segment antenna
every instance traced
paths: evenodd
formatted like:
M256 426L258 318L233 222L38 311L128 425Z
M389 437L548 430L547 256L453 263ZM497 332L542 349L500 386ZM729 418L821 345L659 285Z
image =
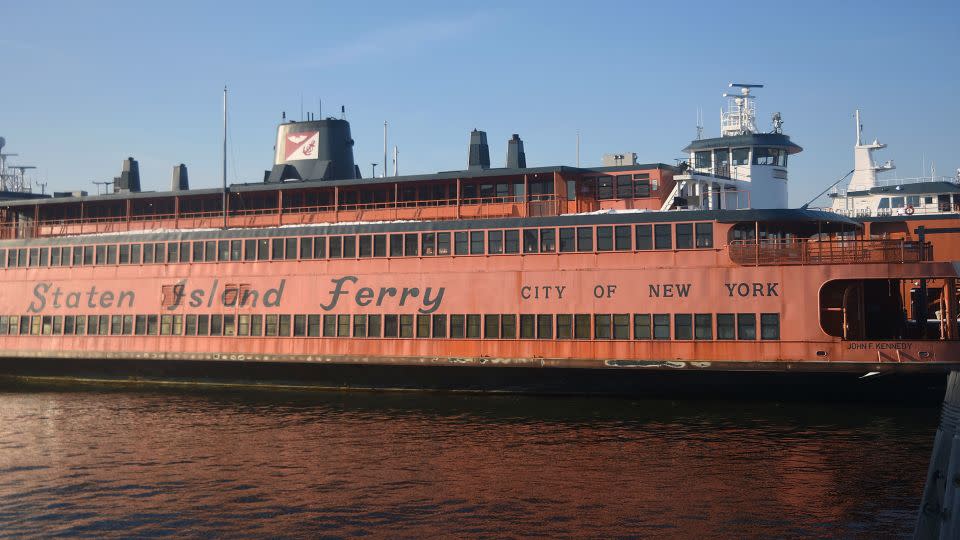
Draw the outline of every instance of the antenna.
M577 130L576 135L576 160L577 166L579 169L580 165L580 153L581 137L580 132L581 131Z
M732 136L756 133L755 116L756 112L754 98L750 93L752 88L762 88L763 84L729 83L729 88L740 88L740 93L724 93L723 97L729 98L727 112L721 111L721 136Z
M345 106L341 105L341 119L344 120L345 120Z
M398 176L398 147L395 145L393 149L393 163L394 167L393 174L395 177Z
M861 123L860 116L860 110L856 108L855 113L855 118L856 140L856 145L859 146L863 143L861 141L862 133L862 129L863 127Z
M387 149L387 128L388 126L387 121L384 121L384 126L383 157L384 155L383 164L384 164L383 169L382 176L386 178L387 172L387 165L388 161L387 154L388 150Z
M372 169L372 178L376 178L375 169L378 164L376 163L371 163Z
M223 228L227 230L227 216L228 212L227 207L228 203L227 186L227 88L225 84L223 91L223 142L222 185L222 201L223 223ZM302 99L301 101L301 119L302 117Z
M45 188L48 184L48 182L36 182L39 187L40 185L41 190L41 194L45 194Z
M703 130L702 119L702 111L700 107L697 107L696 118L696 129L697 133L696 140L702 139Z

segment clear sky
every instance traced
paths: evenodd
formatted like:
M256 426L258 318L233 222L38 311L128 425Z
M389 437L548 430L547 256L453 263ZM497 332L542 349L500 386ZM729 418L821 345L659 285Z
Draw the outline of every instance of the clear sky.
M49 190L96 189L90 182L112 179L127 155L139 159L144 190L169 189L172 165L187 163L193 188L220 185L222 87L230 87L229 182L259 181L271 164L276 125L283 111L296 120L302 108L330 116L345 104L356 142L356 159L366 177L372 162L382 162L382 121L390 122L390 146L399 145L401 175L465 168L470 129L487 130L494 166L502 166L511 133L522 135L529 166L575 165L576 131L582 134L581 159L584 165L599 164L603 153L634 151L642 162L674 163L695 133L696 108L704 109L705 136L718 136L718 115L728 81L766 84L758 93L758 127L768 131L771 112L782 112L785 132L806 150L790 161L790 203L797 207L852 168L853 109L861 107L866 135L891 145L880 156L895 159L900 177L919 176L922 162L952 176L960 163L960 2L514 2L172 2L31 2L2 2L0 132L8 141L5 151L21 154L11 162L36 165Z

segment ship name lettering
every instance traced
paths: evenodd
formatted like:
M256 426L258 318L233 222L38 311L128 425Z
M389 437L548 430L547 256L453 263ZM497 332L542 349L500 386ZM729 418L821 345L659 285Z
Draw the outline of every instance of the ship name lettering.
M733 283L724 283L729 297L739 296L740 297L779 297L779 282L735 282Z
M662 297L666 298L677 297L688 297L693 284L687 283L681 284L650 284L648 287L648 294L650 298L657 298Z
M555 292L554 298L558 299L562 299L566 288L566 286L551 286L553 285L535 286L525 285L521 287L520 294L524 300L528 300L532 299L536 300L543 299L551 299L551 295Z
M422 291L417 287L404 287L399 289L394 287L380 287L376 293L373 288L361 286L353 296L354 303L360 307L368 307L376 297L375 306L381 306L386 298L395 298L399 295L398 306L404 306L410 298L419 298L421 305L417 311L422 314L431 314L439 308L445 291L445 287L438 287L435 292L433 287L427 287ZM355 284L360 280L355 276L348 275L340 278L334 278L330 280L334 287L332 290L328 291L331 296L329 302L325 304L320 304L320 308L328 312L336 307L341 297L351 294L345 284L349 282Z
M55 309L65 308L74 309L83 306L89 308L122 308L126 299L126 307L133 307L135 296L134 292L129 290L121 290L116 293L112 291L98 291L95 284L85 291L70 291L65 293L59 286L54 287L54 283L42 282L36 284L33 290L33 298L27 308L30 313L41 313L48 305ZM81 301L85 296L86 302Z

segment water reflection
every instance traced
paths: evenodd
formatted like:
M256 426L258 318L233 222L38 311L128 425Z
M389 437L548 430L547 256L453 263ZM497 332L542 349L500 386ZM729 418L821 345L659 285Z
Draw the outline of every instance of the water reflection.
M836 536L871 537L910 534L937 418L937 409L886 408L875 405L821 405L708 401L690 402L423 394L242 392L238 391L72 390L29 387L0 388L0 523L3 534L121 536L171 533L282 536L501 536L512 533L552 536Z

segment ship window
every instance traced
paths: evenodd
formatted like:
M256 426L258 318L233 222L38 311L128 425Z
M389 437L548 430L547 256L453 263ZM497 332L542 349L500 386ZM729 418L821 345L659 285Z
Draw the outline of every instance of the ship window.
M445 338L447 334L446 332L447 328L447 320L446 315L438 314L434 314L432 317L432 336L435 338Z
M354 258L356 249L356 237L351 235L343 236L343 258Z
M537 323L537 337L540 339L553 339L553 316L549 314L536 315Z
M645 173L643 174L639 174L633 175L634 184L633 188L634 198L644 198L650 196L651 186L651 182L649 178L649 173Z
M248 336L250 332L250 315L239 315L237 319L237 336Z
M216 253L216 240L209 240L204 242L204 261L211 262L215 261Z
M576 200L576 180L566 180L567 200L572 201Z
M179 244L175 242L172 242L167 245L167 263L177 263L179 259ZM110 251L108 248L108 261L110 258Z
M786 150L781 149L777 151L776 161L776 165L782 167L787 167L787 159L788 155Z
M696 233L696 248L713 248L713 223L698 223L695 225Z
M36 248L31 248L29 251L29 267L35 267L39 265L39 250ZM101 245L97 248L102 247ZM102 264L101 262L97 264Z
M367 337L374 337L378 338L381 337L381 315L369 315L367 323L368 324L367 331Z
M578 314L574 316L574 339L591 339L590 315L584 314Z
M257 260L269 260L269 248L270 244L268 239L259 239L257 242ZM196 242L194 248L195 255L194 260L195 261L197 260L196 255Z
M694 167L697 169L709 169L711 166L711 151L707 150L705 151L701 151L695 152L694 159L695 157L695 163Z
M323 315L323 337L336 337L336 319L335 315Z
M591 227L577 227L577 252L588 252L593 251L593 231Z
M437 255L450 255L450 232L441 232L437 234Z
M635 230L636 240L635 238L636 250L649 250L653 249L652 229L652 225L636 225Z
M575 252L575 233L573 228L560 228L560 252Z
M285 238L285 259L297 259L297 238L295 237Z
M609 251L613 250L613 228L610 226L599 226L596 231L597 237L597 251Z
M237 261L241 260L241 240L230 240L230 261ZM162 249L162 243L158 247L158 256Z
M633 188L632 177L629 175L617 175L616 179L617 198L633 198L633 193L632 186Z
M112 315L111 318L111 326L110 331L111 335L120 335L122 332L122 316L118 315Z
M749 148L734 148L732 151L732 164L736 166L737 165L747 165L749 161Z
M337 315L337 337L350 337L350 315Z
M202 262L204 258L204 246L203 242L199 241L194 241L192 247L192 262Z
M890 208L890 201L889 197L882 197L879 202L878 209L886 209Z
M20 329L19 333L22 335L29 335L30 331L30 317L26 316L20 316Z
M266 315L265 322L265 336L276 336L278 332L278 315Z
M519 230L508 230L504 232L504 253L519 253L520 247L520 239Z
M181 242L179 245L179 262L184 263L189 262L190 252L190 242Z
M223 315L210 315L210 335L219 336L223 334Z
M172 332L172 315L162 315L160 321L160 335L170 335Z
M9 316L0 316L0 335L4 335L8 334Z
M434 256L436 253L436 237L435 233L421 233L421 254L424 256ZM375 239L379 238L383 239L383 235L378 235ZM377 256L375 250L375 256Z
M280 260L284 258L284 240L280 238L273 238L272 241L272 260Z
M39 266L47 266L49 259L49 248L41 248L39 252Z
M150 264L154 262L154 248L153 244L145 243L147 244L143 244L143 262L146 264Z
M499 254L503 252L503 231L496 230L488 231L488 248L490 254Z
M635 314L633 318L634 332L634 339L641 340L648 340L652 338L651 329L651 318L649 314Z
M619 251L627 251L631 249L630 227L629 225L615 226L615 249Z
M500 315L501 321L501 339L516 339L516 315L510 314Z
M417 338L430 338L431 321L429 315L422 315L418 314L415 319L416 325L415 330Z
M228 240L219 240L217 243L217 261L230 261L230 249Z
M735 318L734 314L720 313L722 314L717 314L717 340L731 340L735 339Z
M60 253L61 255L60 248L55 247L51 248L50 255L50 266L60 266ZM6 251L1 249L0 250L0 267L2 267L6 260Z
M209 335L210 325L210 315L198 315L197 322L197 334L203 336Z
M920 197L916 195L911 195L913 196L907 196L906 199L906 203L909 207L910 206L916 207L920 205Z
M88 322L86 335L97 335L99 331L99 316L95 315L91 315L93 316L88 316L87 320ZM23 326L22 324L25 320L29 322L30 317L21 317L21 332L23 335Z
M278 334L281 336L290 336L291 319L291 315L279 315L279 323Z
M670 224L658 224L654 226L654 243L655 249L661 250L664 249L672 249L671 228Z
M484 315L484 338L491 339L499 339L500 335L500 324L499 315Z
M695 326L694 331L694 338L700 340L711 340L713 336L712 327L712 314L696 314L694 317L694 322Z
M466 338L480 338L480 326L481 322L480 315L475 315L469 314L466 316L467 320L467 331Z
M573 319L572 315L566 314L558 314L556 317L556 335L557 339L572 339L572 332Z
M776 149L760 147L754 149L753 165L774 165L776 160L776 156L778 152Z
M359 237L358 256L361 258L368 258L372 256L372 237L369 235L362 235Z
M905 205L905 198L903 197L893 197L892 200L892 208L903 208Z
M465 232L455 232L454 235L454 241L455 243L454 248L455 255L466 255L468 252L468 234Z
M313 239L313 259L324 259L327 255L327 236L318 236Z
M414 322L413 315L407 314L403 314L399 316L399 337L404 338L414 338Z
M367 337L367 315L353 315L353 337Z
M197 331L197 315L186 315L185 334L188 336L192 336L196 335Z
M670 314L653 314L653 338L657 340L670 340Z
M689 223L680 223L676 225L676 245L677 249L693 249L693 224Z
M539 249L539 231L536 229L523 229L523 253L538 253Z
M450 315L450 338L465 338L465 315Z
M614 195L613 190L613 178L609 176L601 176L597 178L597 199L612 199Z
M52 320L52 316L42 316L42 328L41 333L44 335L52 335L53 331Z
M17 259L18 267L23 267L27 266L27 249L19 249Z
M540 229L540 251L543 253L552 253L556 251L556 230L551 228L549 229Z
M312 314L307 316L307 335L311 337L319 337L321 334L321 316L318 314Z
M235 323L236 315L224 315L223 318L224 336L231 336L235 335Z
M689 340L693 338L692 321L692 314L674 314L674 338L680 340Z
M398 317L397 315L384 315L384 337L397 338L399 333Z
M300 259L313 259L313 253L314 241L313 237L304 237L300 239Z
M764 340L780 340L780 318L778 313L765 313L760 315L761 339Z
M63 316L58 315L53 317L53 326L52 331L54 335L62 335L63 331Z
M343 252L343 247L342 238L339 236L331 236L328 243L329 245L329 258L342 258Z
M147 315L147 335L157 335L158 331L158 315Z
M93 265L93 257L94 253L93 250L93 246L83 246L83 265Z
M608 314L596 314L594 317L594 335L595 339L611 339L611 331L612 317Z
M123 315L122 318L122 326L121 331L123 335L129 335L133 334L134 315Z
M250 324L250 336L260 336L262 332L263 324L263 315L251 315Z
M615 314L613 317L613 338L619 340L625 340L629 339L630 325L630 316L626 314Z
M747 314L737 314L737 340L756 340L756 315L752 313Z
M924 199L924 203L927 204L932 204L933 202L933 197L931 196L926 196Z
M418 236L415 232L411 234L404 234L404 255L409 257L410 256L418 256Z
M535 337L535 315L521 314L520 317L520 339L531 339Z
M146 335L146 315L135 315L135 335ZM79 324L79 316L77 321Z

